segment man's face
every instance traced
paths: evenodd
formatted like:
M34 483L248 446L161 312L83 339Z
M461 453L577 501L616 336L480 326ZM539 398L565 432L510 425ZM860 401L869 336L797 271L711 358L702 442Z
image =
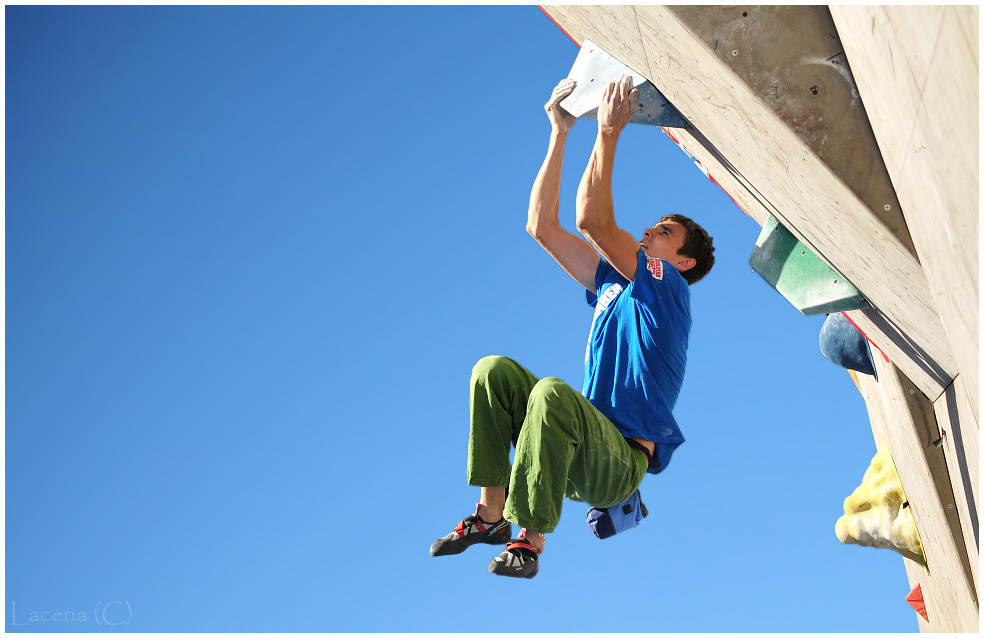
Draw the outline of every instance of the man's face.
M678 254L688 237L686 227L676 221L661 221L651 228L646 228L639 243L647 256L661 258L680 269L682 262L688 259Z

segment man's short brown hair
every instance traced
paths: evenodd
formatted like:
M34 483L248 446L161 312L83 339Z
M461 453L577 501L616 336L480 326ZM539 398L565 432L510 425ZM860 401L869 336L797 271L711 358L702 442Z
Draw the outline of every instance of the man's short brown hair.
M678 254L696 259L696 265L681 273L688 283L692 285L704 277L711 269L715 262L713 240L701 226L688 217L677 214L670 214L661 218L658 222L671 221L676 222L684 226L687 230L687 237L685 242L679 250Z

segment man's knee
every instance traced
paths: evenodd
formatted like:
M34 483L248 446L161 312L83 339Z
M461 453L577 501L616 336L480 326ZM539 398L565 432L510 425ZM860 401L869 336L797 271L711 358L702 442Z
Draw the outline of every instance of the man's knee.
M496 355L482 357L474 366L472 372L472 381L483 381L495 377L502 369L505 366L508 359L504 357Z
M537 382L530 393L529 400L528 410L532 410L534 406L545 408L566 400L570 394L576 392L566 382L556 377L545 377Z
M570 397L577 392L561 379L554 377L547 377L538 381L531 391L527 406L527 417L520 436L543 442L565 440L575 435L576 429L572 412Z
M514 377L522 368L516 362L509 358L497 355L491 355L481 358L474 366L472 372L472 384L478 383L486 385L497 380L507 380Z

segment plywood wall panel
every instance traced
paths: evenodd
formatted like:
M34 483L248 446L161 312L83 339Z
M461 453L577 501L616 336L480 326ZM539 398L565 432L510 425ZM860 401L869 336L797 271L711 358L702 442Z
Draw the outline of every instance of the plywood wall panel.
M727 159L727 169L791 231L837 270L931 360L951 378L956 368L921 267L905 246L801 139L697 38L676 17L673 12L663 7L639 6L635 10L650 66L650 79L708 140L714 152Z
M970 395L974 418L978 420L979 392L979 79L974 43L977 38L977 7L947 7L924 90L922 106L919 111L897 189L939 313L957 363L957 369ZM966 33L967 26L973 26L973 37Z
M647 75L648 66L635 18L635 9L631 6L608 5L602 6L543 5L543 9L566 30L569 35L580 44L586 38L590 39L608 52L616 56L623 63L643 75Z
M940 319L954 356L956 368L969 390L974 421L978 420L979 387L979 188L978 7L851 7L830 7L879 145L894 184Z
M956 509L951 507L955 502L947 466L956 464L945 457L945 449L936 446L939 430L936 420L934 407L895 366L880 359L875 360L879 380L867 375L858 375L858 382L865 400L875 440L884 439L892 455L923 545L928 568L921 580L933 631L977 632L978 626L978 608L970 560L966 552L961 523Z
M833 6L829 8L852 68L853 74L887 168L896 183L904 162L925 85L944 12L944 6L906 6L903 11L893 11L896 7L848 5Z
M672 6L673 12L693 35L766 106L868 207L870 214L881 222L914 257L915 249L852 76L850 66L829 11L825 6L687 6Z
M934 400L944 393L945 389L952 381L944 368L928 357L927 353L923 350L875 308L848 312L849 317L876 346L873 351L878 357L882 351L922 392L929 400ZM671 133L683 152L700 162L703 170L714 179L743 212L756 221L759 225L763 225L770 213L768 205L736 175L725 169L727 160L706 147L706 138L697 130L672 129Z

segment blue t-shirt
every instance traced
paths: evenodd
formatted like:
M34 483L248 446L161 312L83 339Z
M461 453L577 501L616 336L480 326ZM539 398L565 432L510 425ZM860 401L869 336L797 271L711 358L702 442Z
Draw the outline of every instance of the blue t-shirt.
M649 257L640 248L635 280L630 282L602 258L595 275L596 294L587 290L588 302L595 310L585 356L585 375L582 393L600 411L614 423L625 438L639 437L657 443L658 470L654 462L648 471L655 474L666 469L673 451L685 440L672 412L684 378L691 318L689 285L676 268L663 260Z

